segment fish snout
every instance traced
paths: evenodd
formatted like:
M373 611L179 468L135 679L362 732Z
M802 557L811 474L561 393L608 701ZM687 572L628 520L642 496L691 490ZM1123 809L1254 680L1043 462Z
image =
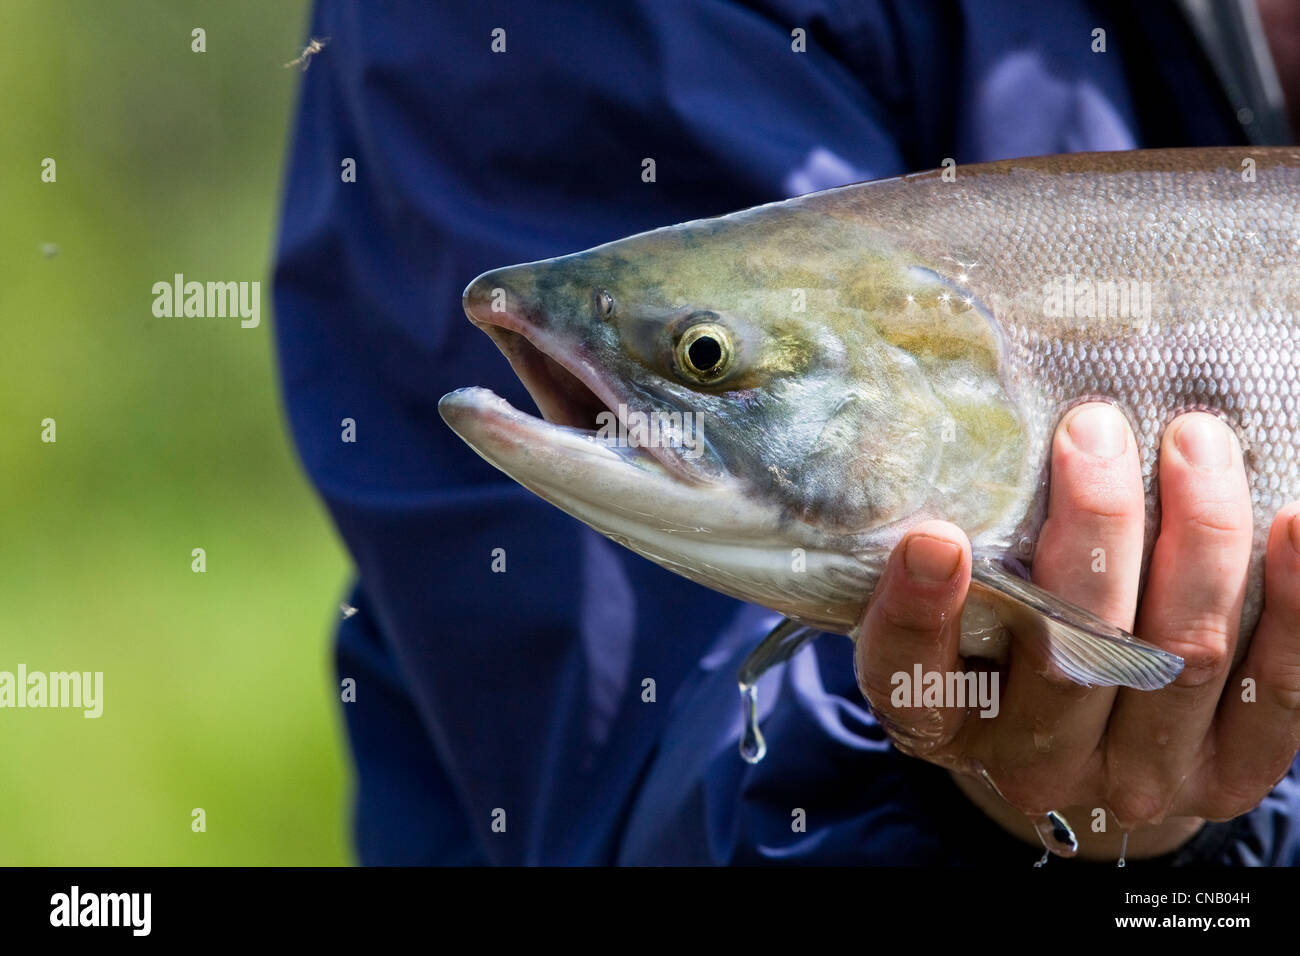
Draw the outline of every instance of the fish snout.
M478 327L498 327L524 333L530 328L541 328L547 324L544 310L532 297L533 284L531 272L517 266L512 266L485 272L473 280L464 290L462 304L467 317Z
M494 300L498 303L497 312L501 312L508 293L499 280L501 270L493 270L480 275L469 283L462 294L462 306L468 318L476 324L497 324L492 317Z

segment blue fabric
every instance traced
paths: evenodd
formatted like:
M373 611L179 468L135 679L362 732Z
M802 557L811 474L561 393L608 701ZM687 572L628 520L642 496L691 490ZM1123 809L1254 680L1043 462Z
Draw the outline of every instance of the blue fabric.
M484 384L525 409L532 403L488 338L463 319L459 293L483 269L571 252L652 227L727 212L812 189L939 165L1058 151L1240 141L1226 104L1169 7L1143 3L1140 21L1118 4L797 0L742 2L351 3L322 0L311 31L332 40L304 74L275 275L276 329L288 416L302 460L357 564L356 613L338 627L338 675L356 679L356 702L343 704L357 769L356 840L363 863L1022 863L1038 855L982 818L938 769L892 750L855 689L848 641L828 635L760 685L770 757L753 769L740 761L736 667L774 618L687 582L610 543L494 472L440 422L435 405L445 391ZM1179 859L1227 862L1292 862L1300 852L1300 787L1291 776L1259 811L1207 831ZM1094 26L1108 29L1109 53L1092 54L1088 39ZM792 28L807 29L807 53L791 52ZM656 159L657 183L641 182L642 158ZM490 52L493 28L506 29L506 53ZM807 833L791 832L793 809L807 811ZM356 183L341 181L343 159L356 160ZM505 549L506 572L492 571L493 549ZM355 420L356 442L340 441L347 418Z

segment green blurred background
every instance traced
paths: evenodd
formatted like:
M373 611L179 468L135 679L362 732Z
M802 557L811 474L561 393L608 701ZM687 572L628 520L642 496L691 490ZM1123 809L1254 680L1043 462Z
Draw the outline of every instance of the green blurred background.
M0 669L104 671L104 716L88 721L79 710L0 709L0 864L332 864L349 862L345 752L328 639L349 574L344 552L294 458L278 396L272 341L270 268L283 163L300 73L283 67L308 40L305 2L164 0L4 0L0 7L0 178L0 408ZM154 318L151 285L178 272L192 280L262 281L262 324L245 330L236 319ZM57 420L57 444L42 444L40 421ZM191 572L191 550L206 548L207 573ZM45 156L57 161L57 183L39 179ZM206 29L206 53L190 51L194 27ZM207 832L190 830L194 807L206 810Z

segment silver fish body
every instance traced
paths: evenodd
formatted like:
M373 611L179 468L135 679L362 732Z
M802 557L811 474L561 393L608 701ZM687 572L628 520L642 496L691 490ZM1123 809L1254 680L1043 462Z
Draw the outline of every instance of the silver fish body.
M1209 409L1235 429L1248 466L1257 538L1242 621L1247 634L1260 612L1263 548L1272 516L1300 493L1296 409L1300 385L1300 149L1242 148L1075 155L1008 161L851 186L647 233L570 256L486 273L466 289L465 311L509 357L548 421L533 419L477 388L454 392L440 406L447 422L486 459L550 501L654 561L726 593L776 609L810 627L847 634L859 618L890 550L912 524L936 516L963 526L979 555L1029 565L1045 507L1051 435L1065 410L1086 399L1109 399L1127 414L1140 444L1148 498L1147 554L1158 530L1156 463L1161 431L1183 410ZM1006 650L1002 625L1046 616L1046 632L1104 639L1128 655L1119 635L993 573L974 590L963 623L963 652L998 657ZM633 448L605 442L591 426L602 408L619 416L691 414L703 433L693 457L680 447ZM1081 682L1160 686L1178 672L1166 659L1149 658L1068 672ZM695 354L726 363L713 371L696 368Z

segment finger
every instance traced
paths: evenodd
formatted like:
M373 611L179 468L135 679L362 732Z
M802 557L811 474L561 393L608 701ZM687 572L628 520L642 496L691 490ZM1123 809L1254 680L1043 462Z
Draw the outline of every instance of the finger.
M1125 629L1132 629L1141 574L1145 511L1140 455L1126 419L1114 406L1092 402L1070 412L1058 428L1052 450L1050 506L1035 552L1033 580L1048 590ZM1115 695L1114 687L1083 688L1048 666L1043 654L1019 643L1012 650L1008 680L995 740L997 749L986 761L997 766L1022 768L1015 784L1042 796L1058 789L1078 795L1073 783L1102 739Z
M1177 418L1163 437L1160 462L1161 528L1152 556L1148 585L1138 616L1138 636L1184 658L1186 666L1176 682L1151 693L1124 689L1118 696L1107 734L1108 778L1123 784L1108 800L1121 821L1141 822L1161 819L1199 759L1233 655L1252 544L1252 520L1249 490L1238 444L1230 429L1211 415L1195 413Z
M1263 612L1245 658L1225 687L1214 726L1214 759L1203 766L1195 793L1200 815L1215 819L1229 819L1255 807L1288 770L1300 745L1300 503L1293 503L1279 513L1271 528L1266 553Z
M911 530L893 552L856 634L855 663L859 686L874 711L900 748L922 757L950 742L967 714L964 708L919 706L921 700L917 677L936 671L943 674L960 669L959 650L961 612L969 583L970 555L968 539L956 526L933 520Z

